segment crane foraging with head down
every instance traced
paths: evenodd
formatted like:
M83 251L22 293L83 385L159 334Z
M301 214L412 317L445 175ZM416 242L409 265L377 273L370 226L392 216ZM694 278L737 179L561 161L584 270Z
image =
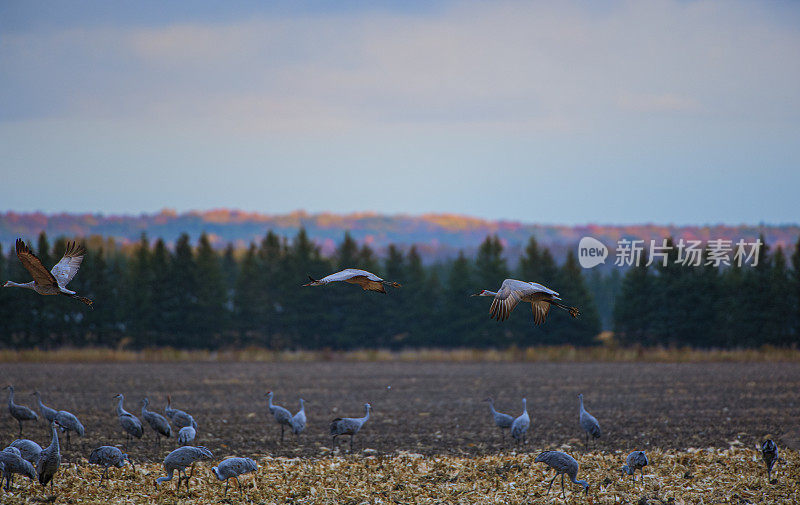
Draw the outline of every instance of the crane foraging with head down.
M19 474L29 478L31 481L36 480L37 476L34 466L20 455L20 451L13 447L8 447L0 452L0 481L4 478L6 482L4 490L9 491L13 483L13 474Z
M24 267L30 274L34 280L27 283L18 283L11 281L5 282L4 287L16 287L30 289L41 295L64 295L77 300L92 308L93 301L85 297L78 295L73 291L66 288L67 284L72 280L79 270L85 254L85 249L74 242L67 243L64 256L49 272L45 267L21 239L16 240L16 255Z
M505 279L497 292L485 290L471 296L494 296L490 309L490 318L503 321L509 318L510 314L519 302L531 303L534 317L534 324L538 325L544 322L552 305L568 311L573 318L579 317L579 311L577 307L570 307L561 303L561 299L558 292L552 290L538 283L521 281L514 279Z
M649 464L649 461L644 451L633 451L627 456L625 465L621 469L624 474L632 475L635 482L635 473L638 469L641 472L643 480L644 474L643 468Z
M302 286L320 286L335 282L345 282L361 286L363 290L375 291L386 294L384 285L388 285L397 288L401 287L401 284L391 281L387 281L370 272L364 270L349 268L317 280L308 275L310 282Z
M363 426L369 419L371 408L371 406L368 402L364 406L366 412L364 417L358 418L337 418L332 421L330 425L330 432L332 436L332 452L336 447L336 438L341 435L350 435L350 451L352 454L353 448L353 440L354 436Z
M102 485L103 480L107 475L108 468L112 466L122 468L129 461L133 467L133 462L129 459L127 454L122 453L122 451L116 447L110 446L102 446L92 451L87 463L103 466L104 470L98 485Z
M562 475L562 497L565 498L564 475L568 476L572 482L583 486L585 493L588 494L589 484L584 480L577 480L577 475L579 468L577 461L568 454L558 451L544 451L535 458L534 462L542 462L554 469L556 473L552 480L550 481L547 492L548 495L556 476Z
M241 492L241 485L239 481L238 476L248 473L255 472L259 469L255 461L249 458L233 457L224 460L219 465L212 468L214 474L220 481L224 480L226 484L224 494L226 497L230 478L234 478L237 482L238 488Z
M22 458L33 464L37 462L42 449L42 447L37 443L31 440L25 439L16 439L9 446L16 448L20 451Z
M165 457L163 464L167 476L156 479L155 483L156 489L159 483L172 480L175 470L178 471L179 477L177 485L179 490L182 479L185 479L187 491L189 486L189 479L193 476L194 464L198 461L213 458L213 453L204 447L199 447L185 446L174 450ZM192 471L190 475L186 476L185 468L192 466Z

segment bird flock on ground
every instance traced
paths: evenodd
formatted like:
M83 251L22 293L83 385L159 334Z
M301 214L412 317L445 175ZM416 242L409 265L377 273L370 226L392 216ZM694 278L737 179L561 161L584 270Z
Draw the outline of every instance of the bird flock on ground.
M85 435L84 427L73 413L46 407L38 391L33 392L42 416L50 425L51 443L44 449L32 440L22 439L24 421L38 421L38 413L15 402L13 386L9 385L8 411L19 423L19 437L0 453L0 474L7 490L11 487L14 473L38 480L42 486L53 483L61 462L58 429L65 433L69 447L71 431L80 437ZM204 447L192 445L197 436L198 425L191 415L173 407L168 395L164 416L148 409L149 398L142 399L141 416L154 432L156 444L160 446L162 438L176 437L181 446L169 453L163 460L165 475L155 480L154 485L172 480L174 473L178 472L177 489L183 481L188 489L196 462L214 458L213 453ZM3 286L30 289L41 295L63 295L78 300L93 309L93 301L65 288L81 267L85 250L74 242L68 243L62 259L49 271L20 238L16 240L16 255L34 280L26 283L6 282ZM531 303L535 325L544 323L551 306L566 310L574 319L579 316L578 308L565 305L557 292L535 282L505 279L498 291L483 290L471 296L493 297L489 313L491 318L504 322L520 302ZM402 284L386 280L368 271L349 268L317 280L308 275L310 282L301 286L324 286L338 281L358 285L364 290L386 294L385 286L399 288ZM548 494L557 476L561 475L562 495L566 496L565 477L581 486L588 495L589 482L577 479L580 464L571 456L561 451L544 451L534 459L554 469L555 474L548 486ZM520 445L525 444L531 423L526 398L522 398L523 412L517 417L496 411L493 398L487 398L494 423L499 428L505 442L505 430L509 430L512 438ZM305 400L299 398L300 410L294 415L284 407L273 403L274 393L270 391L265 394L269 412L280 427L281 443L288 427L297 437L306 428ZM227 495L229 479L234 478L241 489L238 476L257 471L258 465L250 458L234 457L224 460L212 468L213 475L226 482L225 491ZM364 417L332 419L329 428L334 452L338 436L348 435L352 454L354 437L370 419L371 403L364 403ZM102 446L93 450L87 461L104 468L99 485L107 477L108 467L121 468L132 460L116 446ZM142 438L144 431L142 420L124 409L124 396L120 393L113 397L118 400L116 411L119 424L126 436L125 451L132 440ZM583 395L579 393L579 424L585 433L587 448L591 439L600 438L602 434L598 420L584 409ZM623 475L635 476L637 470L644 476L644 468L649 462L644 450L630 453L621 469ZM771 440L765 440L760 448L769 480L775 464L779 459L777 445Z

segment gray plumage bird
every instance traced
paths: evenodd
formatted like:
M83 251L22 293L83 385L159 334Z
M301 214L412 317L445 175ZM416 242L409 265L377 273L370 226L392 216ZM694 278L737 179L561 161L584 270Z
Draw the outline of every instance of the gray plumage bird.
M287 427L293 430L292 421L292 415L288 410L281 406L273 404L273 399L274 393L271 390L264 395L268 398L268 407L269 411L281 428L281 436L280 441L283 442L285 429Z
M490 307L490 318L495 319L499 322L508 319L511 313L519 302L531 303L532 307L535 325L543 324L552 305L558 307L569 312L574 319L580 315L577 307L570 307L563 304L558 292L552 290L538 283L522 281L514 279L505 279L498 292L484 290L472 296L490 296L494 298Z
M249 458L234 457L223 460L219 465L212 468L213 473L220 481L224 480L226 484L224 496L227 494L228 487L230 478L235 478L239 489L241 492L241 486L237 476L257 471L258 467L255 461Z
M191 445L194 441L196 437L196 430L191 426L185 426L179 430L178 435L178 443L182 446Z
M167 395L167 404L165 408L165 414L171 421L175 429L181 430L180 429L187 426L191 426L197 430L197 424L192 416L184 411L179 409L173 409L171 406L171 396Z
M6 491L10 490L13 482L13 474L20 474L32 480L36 480L36 471L34 467L31 463L20 456L19 450L13 447L9 447L0 452L0 474L6 480L5 489Z
M93 450L88 460L89 463L105 467L98 485L102 485L103 480L107 475L108 468L114 466L121 469L127 462L133 463L126 454L116 447L110 446L102 446Z
M337 418L332 421L330 425L330 433L332 436L332 450L335 450L336 446L336 437L343 435L350 435L350 451L352 454L353 448L353 441L354 435L358 432L369 419L370 416L371 406L368 402L364 406L366 412L364 417L358 418Z
M46 487L47 484L50 483L52 492L54 484L53 480L55 475L60 467L61 459L60 449L55 421L50 423L52 433L52 437L50 445L42 450L36 465L38 479L41 485Z
M187 446L176 449L166 456L163 463L167 476L156 479L155 484L157 489L158 484L164 482L172 480L174 472L178 470L178 481L177 486L179 490L181 482L185 478L187 491L189 486L189 479L193 476L194 464L200 460L213 458L213 454L209 450L204 447L196 447ZM190 475L186 476L186 468L192 466L192 471Z
M163 416L155 412L148 410L149 399L145 397L142 402L142 409L141 411L142 417L155 432L156 444L160 446L160 437L163 436L168 439L171 435L171 428L168 420Z
M23 430L22 425L22 421L38 421L38 415L32 410L26 406L16 404L14 401L14 389L12 385L9 385L5 388L9 389L8 407L11 415L13 417L19 422L19 436L22 437Z
M128 444L132 437L139 439L141 439L143 435L143 428L140 420L129 412L125 410L123 406L124 402L124 395L118 393L114 398L119 400L116 408L116 412L120 426L122 427L126 434L126 444L125 449L128 450Z
M577 475L579 468L577 461L568 454L558 451L544 451L535 458L534 462L542 462L554 469L556 473L552 480L550 481L547 492L548 495L556 476L562 475L562 497L565 497L565 492L564 475L568 476L572 482L583 486L585 492L588 496L589 483L584 480L577 480Z
M583 394L578 394L579 402L579 421L581 428L586 432L586 442L587 448L589 443L589 437L596 438L600 438L602 433L601 432L600 426L596 418L587 412L584 407L583 400Z
M495 410L494 401L490 396L484 400L489 403L490 410L494 421L496 426L500 429L504 443L505 439L505 430L510 429L514 421L514 417L508 414L502 413Z
M778 460L778 449L776 443L770 439L766 439L761 446L761 451L763 460L765 464L768 474L768 481L772 482L771 481L771 472L775 464Z
M303 287L308 286L323 286L333 282L344 282L359 285L362 289L386 294L384 285L388 285L398 289L402 285L393 281L387 281L370 272L364 270L349 268L329 275L318 280L313 278L309 275L308 277L311 282L302 285Z
M55 420L57 415L58 411L43 404L40 393L37 389L32 395L36 397L38 403L39 409L41 413L43 418L49 423Z
M511 436L519 443L524 444L526 441L527 434L530 424L530 420L527 408L527 402L526 398L522 398L523 407L523 411L521 415L514 419L511 428Z
M16 439L10 445L10 447L16 447L20 452L22 458L35 465L38 461L42 448L39 444L31 440L25 439Z
M300 410L292 417L291 422L293 432L296 436L303 432L306 426L307 419L306 417L304 404L305 402L301 397L299 400L300 406Z
M643 468L648 465L649 461L644 451L633 451L626 457L626 464L621 468L623 474L632 475L635 482L635 473L638 469L641 472L643 480L644 473Z
M62 432L66 432L67 443L68 449L70 446L70 432L75 432L79 437L83 437L85 433L85 428L76 416L67 411L62 410L57 412L55 420Z

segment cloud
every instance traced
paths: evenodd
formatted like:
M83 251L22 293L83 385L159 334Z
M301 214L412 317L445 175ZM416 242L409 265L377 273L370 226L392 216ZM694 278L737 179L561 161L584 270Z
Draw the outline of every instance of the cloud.
M589 131L616 122L639 121L641 115L680 117L693 124L708 122L797 121L800 111L800 29L769 8L795 10L792 5L705 1L691 2L617 2L598 8L579 3L499 2L454 3L432 11L399 14L383 11L257 16L237 21L172 23L164 26L90 27L8 34L0 52L0 75L7 84L0 98L5 120L45 117L217 125L241 130L318 132L330 129L435 128L576 132Z

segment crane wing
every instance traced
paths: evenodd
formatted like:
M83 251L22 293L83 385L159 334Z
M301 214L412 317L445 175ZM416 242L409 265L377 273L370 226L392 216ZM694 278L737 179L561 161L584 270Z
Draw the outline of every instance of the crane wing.
M382 279L373 273L364 270L356 269L345 269L320 279L320 282L332 282L345 281L362 276L371 281L382 281Z
M549 312L551 304L545 301L538 301L532 303L532 308L534 317L534 321L535 325L540 325L544 322Z
M48 272L39 259L27 246L21 239L17 239L16 244L16 253L18 258L25 268L31 275L36 283L41 286L58 286L58 282L51 272Z
M67 245L64 255L60 261L52 268L51 273L61 286L66 286L74 277L78 271L82 263L85 253L85 249L74 242L69 242Z
M512 279L506 279L502 284L493 301L490 307L490 317L502 321L508 319L510 314L519 302L527 295L535 292L533 287L528 283Z

